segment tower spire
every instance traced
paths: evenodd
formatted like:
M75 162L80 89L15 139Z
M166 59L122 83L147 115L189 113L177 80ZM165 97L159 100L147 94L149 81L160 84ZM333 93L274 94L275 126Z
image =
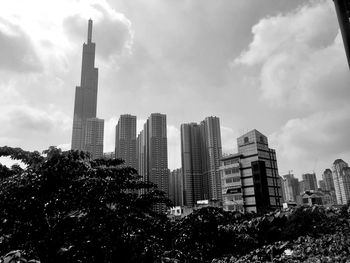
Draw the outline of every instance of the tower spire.
M90 18L88 21L88 37L87 42L90 43L91 43L92 35L92 28L93 22Z

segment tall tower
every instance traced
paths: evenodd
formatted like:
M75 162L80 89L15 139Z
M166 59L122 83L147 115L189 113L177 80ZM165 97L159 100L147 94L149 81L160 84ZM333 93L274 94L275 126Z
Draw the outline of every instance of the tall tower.
M93 148L86 138L89 134L89 141L97 141L97 139L90 139L96 137L103 138L103 120L98 119L96 118L97 102L98 76L98 70L95 66L95 43L92 42L92 27L93 23L91 19L88 22L88 30L87 43L83 44L81 79L80 86L76 86L75 98L73 124L72 139L71 148L75 150L90 151L93 158L102 157L96 152L101 152L101 144L103 152L103 141L97 144ZM100 127L96 129L96 125ZM88 118L90 120L88 125ZM91 125L93 121L95 124ZM90 146L87 147L88 143Z
M348 165L348 164L341 159L338 159L334 161L333 166L333 178L336 196L337 202L338 205L347 204L347 203L350 199L350 169Z
M136 117L128 114L124 114L126 115L121 115L116 126L115 152L115 157L123 159L125 161L125 165L130 166L136 169L137 168L136 163Z
M222 155L221 145L220 122L218 117L208 117L199 124L194 123L184 124L181 125L181 153L183 177L184 205L191 206L195 205L198 200L208 199L217 201L222 199L220 171L219 172L221 153Z
M152 113L144 125L144 129L139 133L137 140L137 167L139 175L141 175L144 181L155 183L158 187L158 189L164 191L167 195L169 194L168 185L169 176L167 150L167 134L166 115L158 113ZM156 206L155 210L165 212L165 206Z

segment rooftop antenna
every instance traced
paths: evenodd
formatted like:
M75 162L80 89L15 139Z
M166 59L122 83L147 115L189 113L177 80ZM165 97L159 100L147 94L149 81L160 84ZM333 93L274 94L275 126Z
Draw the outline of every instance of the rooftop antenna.
M92 37L92 28L93 22L90 18L88 21L88 35L87 42L90 43L91 43Z

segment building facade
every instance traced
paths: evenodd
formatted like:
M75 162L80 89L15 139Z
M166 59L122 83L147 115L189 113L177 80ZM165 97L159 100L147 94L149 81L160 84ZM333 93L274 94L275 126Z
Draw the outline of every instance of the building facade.
M164 191L168 196L169 192L168 186L169 186L168 178L169 180L167 149L167 134L166 115L158 113L153 113L146 122L143 129L138 136L137 141L137 168L139 175L141 175L144 181L155 183L158 187L158 189ZM155 208L156 210L165 212L165 207L161 206Z
M89 151L95 147L91 145L91 141L96 141L100 139L90 138L92 137L87 138L86 136L97 136L101 137L101 134L92 132L92 129L88 130L88 124L90 129L92 125L101 125L102 119L96 119L97 101L98 77L98 70L95 66L95 43L92 42L92 20L90 19L88 23L88 32L87 43L83 44L81 79L80 86L76 87L75 95L74 112L73 120L72 139L71 148L75 150ZM103 143L103 133L102 135L102 145ZM97 154L92 153L93 156Z
M278 209L282 207L282 195L280 178L279 177L275 150L268 148L268 138L257 130L252 130L237 139L238 152L241 156L240 160L241 168L241 177L245 211L263 213L264 211Z
M304 182L304 191L311 191L309 190L317 191L317 183L316 174L314 173L305 173L307 174L302 174L302 178Z
M325 169L325 170L322 175L322 178L324 182L325 186L325 190L329 191L333 191L335 190L334 185L333 177L331 169Z
M173 170L169 174L169 198L172 202L174 206L183 206L183 179L182 170L181 168Z
M333 171L333 178L337 203L339 205L345 205L350 199L350 168L349 168L347 163L340 159L338 159L334 161L332 169Z
M298 178L295 178L293 174L290 173L282 176L281 177L281 184L284 202L297 202L297 196L300 195L299 182Z
M115 158L119 158L124 160L126 165L132 167L136 169L137 168L136 157L136 116L125 114L126 115L121 115L116 126L115 145Z
M104 125L104 120L96 118L90 118L86 120L86 126L85 133L86 131L85 140L85 150L88 151L93 159L99 158L103 158L103 147Z
M195 123L181 124L181 156L183 176L183 183L184 205L188 206L192 206L196 205L197 201L204 200L221 201L222 197L221 188L221 181L219 169L220 165L220 160L222 152L221 145L220 122L218 117L208 117L199 124Z
M241 169L240 160L241 154L233 154L231 155L226 155L221 158L221 163L220 170L222 190L222 201L223 209L227 211L238 211L245 212L244 205L243 190L242 186Z

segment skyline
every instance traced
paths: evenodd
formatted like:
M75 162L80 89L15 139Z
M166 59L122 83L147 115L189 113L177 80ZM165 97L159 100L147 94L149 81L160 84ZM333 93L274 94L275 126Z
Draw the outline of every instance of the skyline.
M181 167L180 134L180 125L184 123L197 122L209 116L220 117L223 153L236 153L236 139L248 130L256 129L267 135L272 148L276 149L279 171L282 176L292 169L296 177L314 170L319 178L326 168L330 168L335 159L350 160L350 143L347 136L350 129L349 76L345 53L338 27L333 2L324 0L308 1L253 1L225 1L218 3L206 1L181 1L177 3L156 0L147 3L121 0L117 1L53 1L50 5L42 1L34 1L29 4L24 1L0 4L0 38L4 44L0 52L4 59L0 62L1 90L3 95L0 99L2 130L0 134L0 145L17 146L27 150L43 150L54 144L68 150L72 130L74 99L74 88L79 81L81 65L81 45L86 39L86 22L90 17L94 22L94 41L96 45L96 66L99 70L98 116L105 119L104 151L113 151L116 125L121 114L131 114L137 116L137 134L150 113L158 112L168 115L168 160L170 170Z

